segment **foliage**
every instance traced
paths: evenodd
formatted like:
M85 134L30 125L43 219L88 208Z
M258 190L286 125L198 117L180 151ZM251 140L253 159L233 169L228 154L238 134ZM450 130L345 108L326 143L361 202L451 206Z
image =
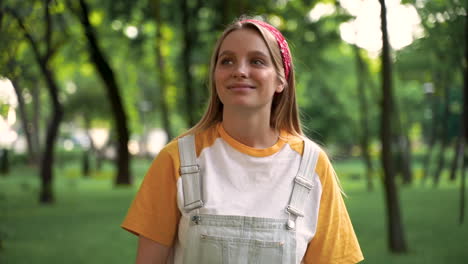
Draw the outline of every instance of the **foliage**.
M465 38L466 30L465 25L467 17L467 0L442 0L440 1L425 1L416 5L418 13L421 18L421 23L424 30L424 36L416 41L410 46L396 54L396 65L397 75L401 80L401 87L410 85L414 87L412 96L406 89L401 89L400 96L402 100L401 106L406 106L405 112L412 116L410 120L417 123L426 125L448 117L442 116L445 103L450 105L449 109L448 124L451 132L448 136L451 140L456 136L460 123L462 99L463 75L462 71L464 56ZM433 88L432 92L425 91L423 85L430 83ZM448 93L448 102L443 103L443 97ZM423 131L425 139L429 131ZM419 84L420 89L416 89ZM413 101L418 97L418 101ZM425 111L417 111L423 109Z
M188 1L189 8L192 12L190 21L196 33L190 58L192 82L198 116L203 112L208 94L207 87L208 64L211 50L222 26L242 13L253 15L259 14L279 28L290 42L295 62L299 103L309 135L320 142L340 146L345 150L356 143L360 130L358 121L359 113L357 101L356 72L352 48L341 40L338 29L341 23L352 18L337 4L335 13L315 21L308 19L308 13L319 1L280 1L268 5L266 1L242 2L237 6L228 1L209 1L197 8L197 1ZM172 125L177 132L188 127L184 120L186 114L184 100L182 64L182 26L181 1L162 1L162 21L161 25L155 24L152 0L127 1L93 0L88 2L92 8L90 19L99 36L100 43L116 73L129 120L130 128L133 134L144 133L144 128L161 126L159 99L161 95L158 79L159 72L155 60L155 28L161 27L163 35L162 50L168 68L167 72L168 88L167 97ZM424 2L424 6L417 8L426 34L411 45L395 54L396 84L396 98L401 109L403 121L408 128L427 122L424 112L426 101L421 88L424 82L433 82L436 74L444 73L457 91L461 84L461 73L445 65L460 66L462 50L458 39L463 29L463 8L457 5L458 0ZM92 124L101 124L110 118L108 105L102 84L89 60L83 31L65 0L53 2L54 17L60 26L54 29L63 33L59 36L69 39L53 60L53 67L57 69L57 77L61 84L61 98L67 108L66 113L68 119L80 122L85 115L92 119ZM30 93L29 85L39 79L36 67L24 67L31 62L32 53L18 33L17 26L9 16L4 16L1 34L8 37L0 45L2 66L13 57L19 63L16 67L0 66L0 74L7 76L14 74L23 78L26 83L25 93ZM368 87L371 139L377 139L379 91L376 86L379 78L377 60L364 55L368 68ZM34 1L33 5L6 0L2 6L20 10L30 28L39 32L44 23L41 19L41 1ZM461 104L460 92L454 92L451 103L456 111ZM45 100L41 105L47 113L49 105ZM70 91L69 86L76 86L74 93ZM454 111L453 120L460 114ZM436 86L436 95L441 92Z

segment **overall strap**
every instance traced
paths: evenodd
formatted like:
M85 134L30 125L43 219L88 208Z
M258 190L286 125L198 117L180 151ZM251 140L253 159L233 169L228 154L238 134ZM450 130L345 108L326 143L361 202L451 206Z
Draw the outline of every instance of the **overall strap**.
M200 168L196 161L195 139L194 135L188 135L178 139L179 154L180 162L180 167L179 172L182 179L182 185L184 200L184 207L185 211L189 212L195 209L201 208L203 206L201 185Z
M298 217L304 217L303 207L309 193L313 188L315 184L314 182L314 178L316 174L315 169L319 155L319 148L314 145L310 140L304 138L304 149L299 169L297 174L294 180L294 185L289 204L286 208L289 216L288 218L287 227L289 229L295 229L296 225L296 221Z

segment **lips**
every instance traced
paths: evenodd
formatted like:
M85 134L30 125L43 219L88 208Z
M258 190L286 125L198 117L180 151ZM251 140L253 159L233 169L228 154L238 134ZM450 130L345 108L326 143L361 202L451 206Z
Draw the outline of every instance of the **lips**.
M229 85L226 87L230 90L246 90L255 89L255 86L245 83L238 83L230 85Z

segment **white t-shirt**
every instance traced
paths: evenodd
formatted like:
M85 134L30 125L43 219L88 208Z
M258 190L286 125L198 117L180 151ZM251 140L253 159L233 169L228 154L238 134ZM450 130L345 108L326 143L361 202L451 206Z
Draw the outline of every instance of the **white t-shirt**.
M303 139L282 132L277 144L265 149L255 149L237 142L224 131L222 125L218 124L196 136L197 162L200 166L201 171L204 206L200 210L200 214L235 215L281 219L288 219L286 210L292 191L294 179L298 171L303 149ZM297 243L296 259L305 263L356 263L362 260L362 255L331 166L325 153L321 151L315 171L311 171L307 178L315 183L304 204L304 216L297 219L296 237ZM157 157L150 168L130 209L122 227L136 234L140 234L166 246L175 246L175 263L181 263L185 244L189 218L183 207L182 182L178 172L179 162L177 141L167 145Z

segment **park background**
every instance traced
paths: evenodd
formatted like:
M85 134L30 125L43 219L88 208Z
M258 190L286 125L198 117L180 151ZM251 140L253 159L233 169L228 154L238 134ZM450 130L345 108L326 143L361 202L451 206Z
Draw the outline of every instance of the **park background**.
M468 263L468 226L466 222L464 174L467 162L467 91L468 87L467 0L387 0L382 7L383 0L213 0L209 1L193 0L2 0L0 7L0 263L130 263L134 261L137 238L119 227L151 161L165 143L193 125L203 113L208 94L207 81L210 53L221 30L241 14L260 16L281 30L289 42L294 58L299 106L306 134L324 147L331 157L347 196L345 200L367 263Z

